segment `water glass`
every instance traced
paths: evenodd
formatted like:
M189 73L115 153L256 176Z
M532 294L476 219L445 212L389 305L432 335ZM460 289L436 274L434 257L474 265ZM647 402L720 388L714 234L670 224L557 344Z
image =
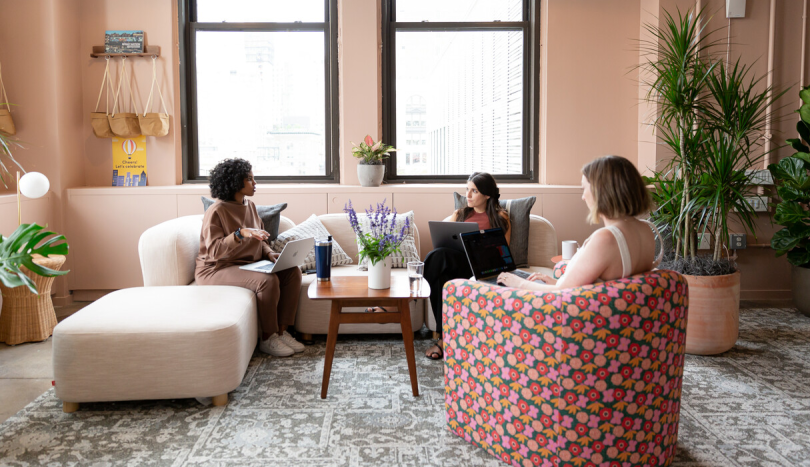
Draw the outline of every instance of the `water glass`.
M419 295L421 292L421 286L424 270L424 262L419 261L407 262L408 274L409 278L410 290L411 294Z

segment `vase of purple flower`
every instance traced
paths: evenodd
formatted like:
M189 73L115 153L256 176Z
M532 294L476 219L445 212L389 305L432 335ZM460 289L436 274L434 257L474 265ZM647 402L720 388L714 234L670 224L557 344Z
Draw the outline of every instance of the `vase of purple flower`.
M360 220L350 201L344 208L357 239L358 245L358 257L360 261L368 259L368 280L369 288L376 289L385 289L390 288L391 267L392 263L390 256L394 253L399 252L400 246L409 231L410 227L408 217L403 226L397 230L396 211L385 206L385 200L377 205L375 210L371 205L365 212L365 219Z

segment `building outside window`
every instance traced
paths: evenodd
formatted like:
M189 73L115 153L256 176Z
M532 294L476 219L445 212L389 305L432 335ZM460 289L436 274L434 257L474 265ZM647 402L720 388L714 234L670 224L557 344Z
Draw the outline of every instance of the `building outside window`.
M187 66L184 86L189 130L186 135L185 174L187 180L205 180L210 169L224 158L241 157L251 162L255 178L265 181L337 181L337 143L333 126L336 122L336 0L299 0L292 2L273 0L185 0L186 13L180 17Z
M383 20L384 104L384 139L396 146L399 151L391 159L387 172L389 180L452 180L464 178L474 171L486 171L500 176L502 180L536 180L537 67L536 26L538 18L534 3L524 0L384 0Z

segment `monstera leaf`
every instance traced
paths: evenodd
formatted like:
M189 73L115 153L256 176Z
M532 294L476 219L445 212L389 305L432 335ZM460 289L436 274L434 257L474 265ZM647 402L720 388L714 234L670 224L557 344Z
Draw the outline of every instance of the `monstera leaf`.
M24 266L31 271L41 276L50 277L65 275L70 271L57 271L34 263L32 255L37 254L46 257L52 255L68 255L68 244L64 242L65 237L49 231L44 231L42 226L35 224L22 224L7 239L0 235L0 281L7 287L12 288L25 285L34 293L38 293L34 281L23 273L20 268Z

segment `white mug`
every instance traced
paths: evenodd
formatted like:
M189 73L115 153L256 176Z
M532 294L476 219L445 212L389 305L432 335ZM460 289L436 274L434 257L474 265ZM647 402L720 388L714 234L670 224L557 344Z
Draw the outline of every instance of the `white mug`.
M569 260L573 258L578 249L579 245L577 241L572 240L562 241L562 260Z

